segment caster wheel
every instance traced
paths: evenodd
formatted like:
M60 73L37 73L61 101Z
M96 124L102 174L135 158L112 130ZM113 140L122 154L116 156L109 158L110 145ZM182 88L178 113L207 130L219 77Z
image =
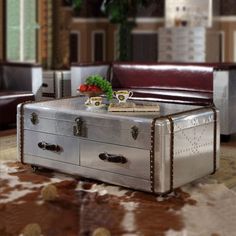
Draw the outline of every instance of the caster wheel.
M31 165L31 167L33 171L33 172L37 172L39 169L39 167L37 166Z
M229 142L231 137L231 135L220 135L221 142Z

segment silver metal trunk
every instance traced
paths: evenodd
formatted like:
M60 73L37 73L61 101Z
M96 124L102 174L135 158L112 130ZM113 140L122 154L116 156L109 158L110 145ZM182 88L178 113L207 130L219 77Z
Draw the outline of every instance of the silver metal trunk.
M74 98L27 104L18 106L18 132L19 158L22 162L54 169L68 173L96 179L115 184L156 193L164 193L189 182L212 173L219 165L219 126L218 111L211 107L200 107L176 104L160 103L160 112L150 113L127 113L123 112L113 113L109 112L105 109L93 110L86 108L84 104L86 98Z

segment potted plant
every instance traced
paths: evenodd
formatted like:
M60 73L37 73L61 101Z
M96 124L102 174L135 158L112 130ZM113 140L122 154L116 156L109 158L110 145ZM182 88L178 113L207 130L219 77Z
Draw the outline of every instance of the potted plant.
M109 81L105 80L102 76L98 75L91 75L86 79L85 83L80 85L78 89L77 89L80 93L88 95L90 97L94 96L98 96L104 93L105 94L107 99L110 100L113 98L113 92L112 87Z

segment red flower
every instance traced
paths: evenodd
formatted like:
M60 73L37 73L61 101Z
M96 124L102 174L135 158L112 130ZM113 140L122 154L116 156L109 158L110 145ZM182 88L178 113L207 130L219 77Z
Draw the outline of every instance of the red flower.
M88 86L84 84L81 84L79 88L80 93L81 92L84 92L88 90Z

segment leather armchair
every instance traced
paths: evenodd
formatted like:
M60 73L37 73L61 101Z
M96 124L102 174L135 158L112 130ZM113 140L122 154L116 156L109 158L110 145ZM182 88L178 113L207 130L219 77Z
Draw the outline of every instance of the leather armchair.
M31 64L13 63L2 63L0 66L0 127L3 127L7 125L16 123L16 109L18 104L30 100L40 99L41 95L42 79L42 68L38 65Z

